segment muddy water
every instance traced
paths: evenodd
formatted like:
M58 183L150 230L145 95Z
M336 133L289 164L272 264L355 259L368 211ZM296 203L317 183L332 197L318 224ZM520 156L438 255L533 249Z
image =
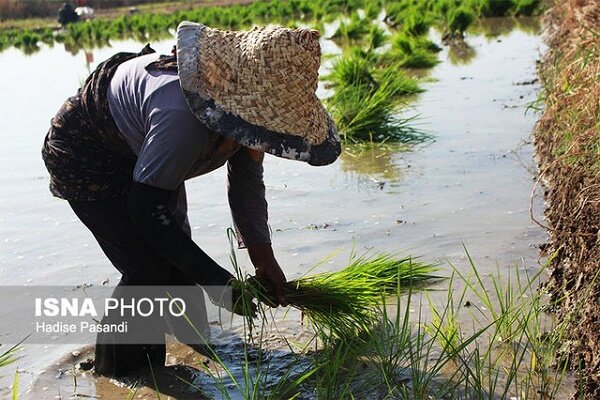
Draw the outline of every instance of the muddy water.
M352 251L362 252L371 249L420 255L429 261L450 260L460 269L468 268L463 245L469 250L482 274L510 272L516 263L532 270L538 267L538 245L545 240L545 232L530 220L529 209L533 203L534 215L540 216L540 197L531 198L534 166L529 136L537 115L525 112L528 103L536 99L539 87L535 84L523 84L536 78L535 63L543 49L538 32L528 24L517 28L508 20L498 20L468 37L469 48L457 52L446 49L439 56L444 61L425 76L425 92L416 99L408 115L418 114L420 127L433 135L435 140L406 152L392 146L370 150L350 148L331 166L317 168L272 157L265 159L265 178L274 246L279 260L289 278L297 277L324 257L337 253L322 269L341 269ZM65 202L52 198L47 190L48 178L38 152L50 119L65 98L71 94L97 63L117 51L140 49L138 42L120 42L109 48L93 51L93 59L82 52L72 55L58 45L26 57L14 49L1 53L0 141L1 190L0 203L0 282L5 285L30 285L53 284L68 285L116 283L119 277L100 251L89 232L76 219ZM226 230L231 222L226 199L224 170L188 182L190 217L195 240L222 265L230 266ZM31 346L26 346L17 365L21 373L21 391L26 394L34 377L41 376L36 390L43 390L51 398L60 393L73 393L72 381L57 372L74 361L68 357L61 366L54 363L81 346ZM80 378L80 388L87 384L86 395L115 389L113 383ZM156 44L157 51L169 52L171 41ZM244 252L239 254L241 265L250 266ZM190 355L181 348L174 350L182 359ZM0 382L5 389L10 383L10 375ZM291 329L290 335L301 335L300 329Z

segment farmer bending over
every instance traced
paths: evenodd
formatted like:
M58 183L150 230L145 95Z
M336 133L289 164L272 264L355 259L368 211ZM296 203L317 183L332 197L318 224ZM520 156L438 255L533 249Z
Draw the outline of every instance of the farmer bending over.
M233 275L220 266L192 241L188 222L184 180L211 172L227 163L229 203L240 247L247 248L258 277L270 283L279 302L284 303L283 288L286 279L273 254L268 227L262 161L265 153L318 165L331 164L340 153L340 142L335 127L316 95L320 54L318 32L305 29L265 28L244 32L225 32L185 21L177 29L177 55L160 57L147 45L140 54L118 53L99 65L76 95L67 100L53 119L42 150L43 158L51 175L50 189L54 196L67 200L77 216L93 234L107 257L123 276L114 293L125 287L144 285L185 285L222 286L232 282ZM160 344L119 343L108 334L98 334L95 365L96 372L110 376L124 376L151 362L159 366L165 362L164 332L164 321L148 328L163 338ZM202 296L198 296L196 308L186 311L207 326ZM168 326L179 340L186 340L185 328ZM219 303L219 296L206 289L211 301Z

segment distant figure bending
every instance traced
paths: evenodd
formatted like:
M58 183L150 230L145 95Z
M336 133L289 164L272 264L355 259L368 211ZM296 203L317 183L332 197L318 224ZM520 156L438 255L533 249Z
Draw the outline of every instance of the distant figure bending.
M63 27L70 23L78 22L79 16L75 11L73 7L70 3L63 3L62 7L58 11L58 21Z

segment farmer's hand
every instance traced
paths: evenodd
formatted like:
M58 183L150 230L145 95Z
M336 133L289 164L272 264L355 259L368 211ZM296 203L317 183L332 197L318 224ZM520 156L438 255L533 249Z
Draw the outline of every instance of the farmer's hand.
M274 306L281 305L285 306L287 303L284 296L284 285L286 282L286 278L274 256L272 248L270 244L257 244L248 247L249 254L256 271L256 276L260 279L269 283L272 285L275 297L278 303L274 304Z

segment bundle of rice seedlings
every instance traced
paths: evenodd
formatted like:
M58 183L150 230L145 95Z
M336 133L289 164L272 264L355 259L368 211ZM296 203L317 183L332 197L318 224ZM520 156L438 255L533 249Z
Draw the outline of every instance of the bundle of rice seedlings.
M333 65L332 70L324 79L330 83L332 87L341 87L353 85L358 85L375 86L376 82L373 76L373 71L372 62L362 55L359 48L355 49L351 49L338 58Z
M285 299L289 305L302 311L303 315L312 323L318 332L326 333L329 338L350 339L369 329L378 322L378 308L387 297L418 288L435 278L436 266L417 261L409 257L397 258L388 254L383 254L373 257L361 257L356 259L345 269L335 272L326 272L289 281L284 287ZM258 301L268 304L273 304L271 292L268 286L253 277L242 283L245 287Z
M400 66L404 68L425 69L432 68L440 62L436 55L426 51L422 49L417 49L412 53L404 57L399 63Z
M451 12L448 16L448 35L455 37L464 37L464 33L469 26L473 22L476 17L472 11L466 8L457 8Z
M336 123L340 133L344 140L349 140L353 142L362 141L381 142L389 139L407 143L416 142L424 139L423 133L411 126L412 118L403 118L398 113L399 101L402 96L417 93L420 89L414 79L409 77L397 68L392 67L379 71L376 85L357 83L336 88L335 94L326 100L326 104Z
M387 41L389 36L385 30L378 26L373 25L370 30L367 37L368 46L369 50L373 50L382 47Z
M403 21L403 31L412 36L419 36L426 35L429 31L431 23L426 17L419 13L412 13Z
M18 35L14 43L15 47L22 48L32 48L36 47L41 38L38 34L34 32L29 30L25 30L25 31Z
M382 11L382 6L381 2L372 0L367 2L366 3L364 9L365 14L365 18L372 20L373 20L377 19Z
M357 14L352 14L350 21L346 23L342 22L330 39L335 40L340 40L355 41L363 39L369 32L371 28L370 22L360 18Z
M397 64L403 68L431 68L439 63L437 55L441 48L426 38L420 37L412 37L400 32L392 40L392 46L390 51L383 54L380 60L381 65Z
M9 38L5 35L0 34L0 51L10 46L10 42Z

